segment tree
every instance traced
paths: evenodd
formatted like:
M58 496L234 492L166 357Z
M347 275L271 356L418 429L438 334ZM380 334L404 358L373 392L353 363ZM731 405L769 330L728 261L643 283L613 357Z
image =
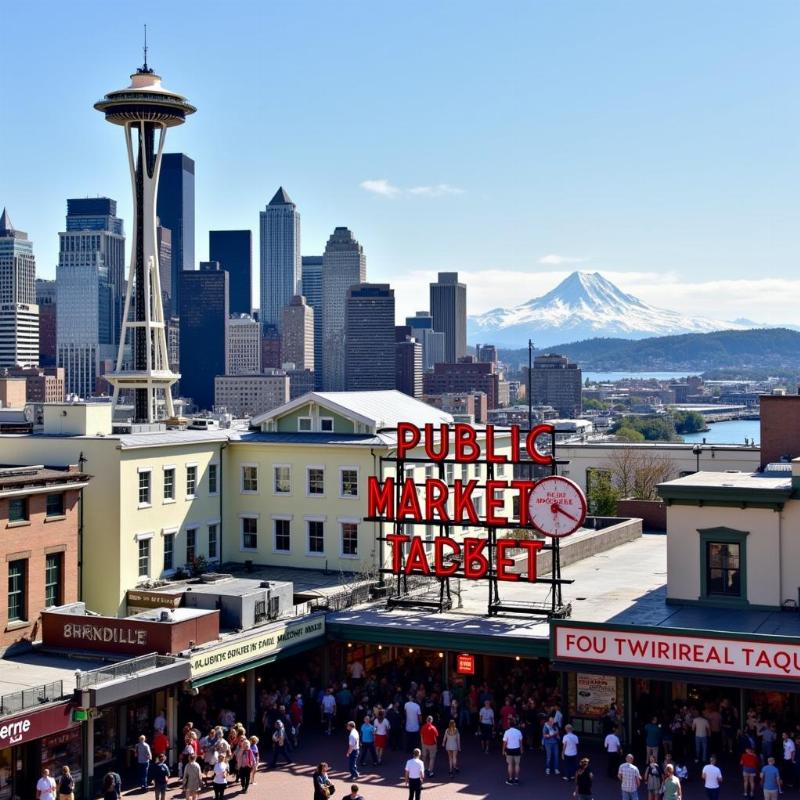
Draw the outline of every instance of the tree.
M592 470L591 477L587 493L590 513L599 516L615 516L617 512L617 505L620 495L613 483L611 474L604 470Z
M659 484L672 479L675 475L675 465L667 455L658 456L655 452L642 448L625 447L615 450L609 459L608 464L611 485L618 494L619 498L629 498L643 500L658 500L656 488Z
M693 411L673 411L672 414L676 431L680 434L694 433L706 430L706 424L705 419L699 412Z

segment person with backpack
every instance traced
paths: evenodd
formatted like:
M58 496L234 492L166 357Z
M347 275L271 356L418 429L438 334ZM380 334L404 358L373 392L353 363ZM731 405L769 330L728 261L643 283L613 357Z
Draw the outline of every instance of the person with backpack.
M58 789L57 787L58 800L74 800L74 794L75 782L70 770L69 766L65 765L62 768L61 774L58 781Z
M166 755L160 752L156 757L155 761L151 768L151 775L154 785L155 800L165 800L170 771L169 767L166 763Z

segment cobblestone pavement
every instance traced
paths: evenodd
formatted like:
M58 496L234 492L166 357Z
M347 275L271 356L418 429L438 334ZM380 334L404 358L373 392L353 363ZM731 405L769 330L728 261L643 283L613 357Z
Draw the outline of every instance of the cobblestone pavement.
M497 744L488 756L481 753L477 739L463 737L461 772L452 779L447 776L447 755L440 749L433 778L427 779L422 800L478 800L519 797L552 800L572 800L574 786L557 776L544 774L544 755L536 750L522 756L520 785L506 786L505 764ZM327 737L316 735L310 736L300 749L294 752L295 763L267 771L262 763L254 784L245 796L237 783L232 783L225 792L225 797L252 800L313 800L311 776L317 763L324 760L332 767L329 774L336 787L336 800L347 798L351 783L347 773L346 738L343 734ZM361 768L361 778L357 781L363 800L406 800L408 794L402 783L402 774L406 756L399 752L386 752L382 766ZM595 800L620 800L619 784L606 776L606 755L598 750L591 749L580 755L588 755L592 762ZM733 763L723 763L724 786L721 800L731 800L742 797L740 771ZM694 768L692 779L684 783L684 800L707 800L697 773L700 767ZM167 793L168 800L183 797L174 778ZM146 793L136 790L124 791L126 797L152 797L151 789ZM200 795L203 800L214 797L210 787ZM649 800L643 786L639 791L640 800ZM763 800L763 794L757 789L755 800ZM643 769L643 757L636 764ZM795 792L783 796L790 800Z

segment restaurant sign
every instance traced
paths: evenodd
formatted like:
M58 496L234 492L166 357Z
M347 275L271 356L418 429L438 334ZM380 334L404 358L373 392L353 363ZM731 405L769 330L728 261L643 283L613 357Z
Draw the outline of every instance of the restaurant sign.
M30 741L70 728L74 724L71 717L71 706L65 702L42 709L34 710L11 717L0 718L0 750Z
M597 664L682 672L727 674L761 678L800 680L800 644L729 637L708 637L626 629L584 627L552 623L553 659L561 663L572 662L583 665Z
M253 662L299 644L323 638L325 634L325 620L321 615L319 618L273 626L261 630L248 636L194 653L191 658L191 673L192 679L227 670Z

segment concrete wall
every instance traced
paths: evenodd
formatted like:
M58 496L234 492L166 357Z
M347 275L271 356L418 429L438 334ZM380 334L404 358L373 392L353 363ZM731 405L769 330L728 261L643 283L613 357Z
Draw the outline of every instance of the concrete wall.
M617 502L617 515L624 517L636 517L641 519L643 529L649 531L667 531L667 511L666 506L661 500L649 501L626 498Z

